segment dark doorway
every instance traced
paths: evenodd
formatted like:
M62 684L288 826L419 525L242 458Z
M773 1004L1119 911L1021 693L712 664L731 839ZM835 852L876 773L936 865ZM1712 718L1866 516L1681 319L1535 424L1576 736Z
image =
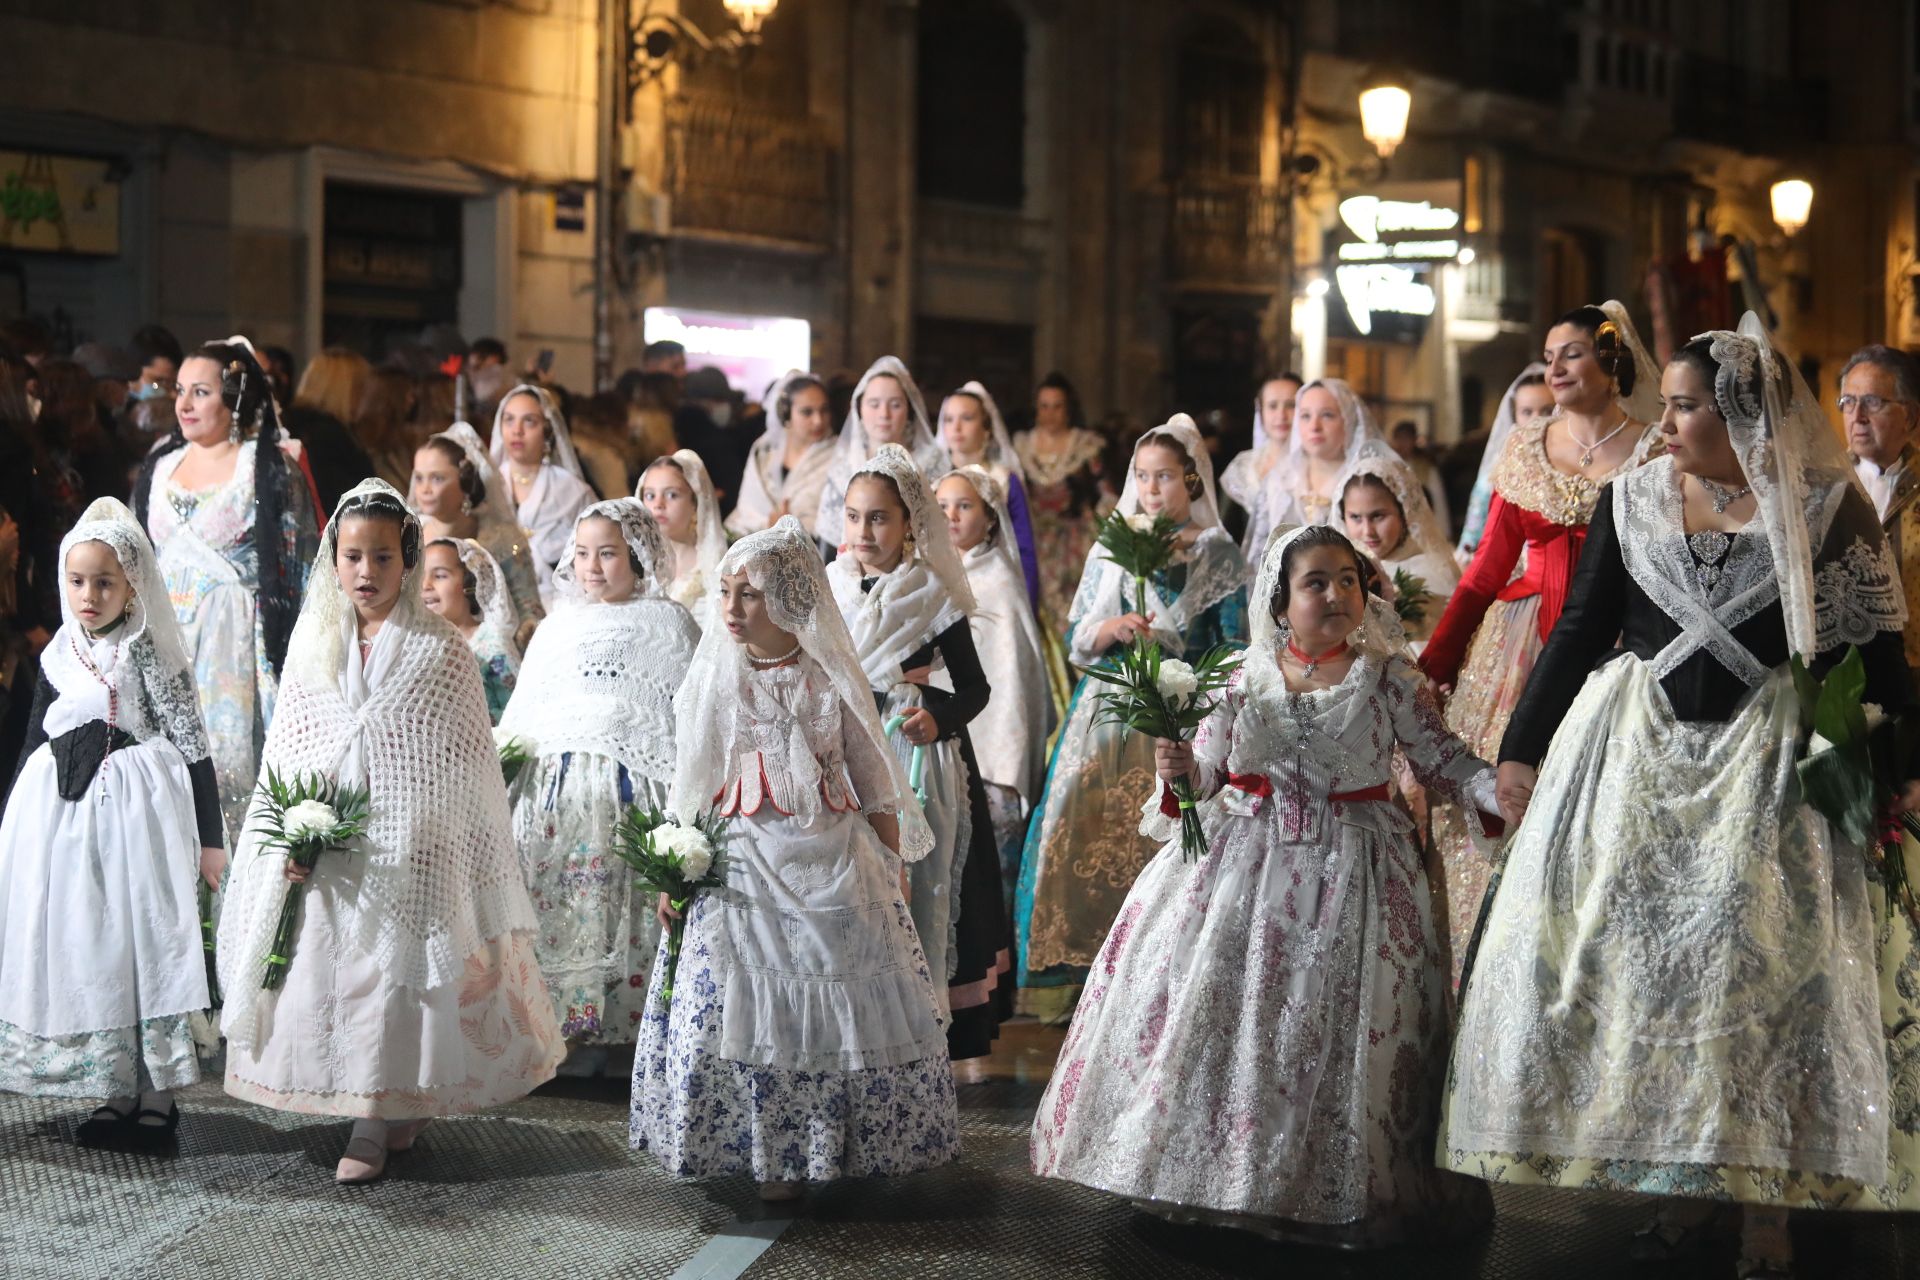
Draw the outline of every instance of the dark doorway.
M1012 431L1019 429L1030 420L1029 403L1034 382L1032 326L920 316L916 319L913 370L927 399L927 409L937 431L939 400L963 383L972 379L981 382L996 400Z
M1216 452L1216 461L1222 461L1250 441L1253 403L1262 355L1259 315L1249 307L1223 304L1212 307L1177 308L1174 312L1173 410L1191 414Z
M459 197L329 182L324 195L323 345L345 345L379 360L435 322L457 323L462 259L462 203Z

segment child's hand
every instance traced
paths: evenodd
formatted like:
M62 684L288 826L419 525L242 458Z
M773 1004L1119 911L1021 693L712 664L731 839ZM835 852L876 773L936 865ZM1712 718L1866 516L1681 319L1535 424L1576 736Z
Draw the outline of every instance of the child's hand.
M1151 618L1137 613L1127 613L1107 621L1101 625L1101 649L1129 643L1137 637L1148 634L1151 626Z
M203 846L200 853L199 866L201 877L211 889L218 891L227 861L224 848Z
M1496 775L1496 798L1510 832L1518 827L1528 808L1538 777L1537 772L1533 767L1517 762L1504 762L1498 765Z
M1193 746L1189 743L1156 739L1154 746L1155 765L1157 776L1164 781L1172 781L1189 777L1193 769L1194 761Z
M938 736L938 724L934 717L924 708L914 708L904 714L901 732L908 742L916 746L930 745Z
M674 910L666 893L662 892L658 895L656 911L656 916L663 931L668 928L673 920L680 918L682 913Z
M288 858L285 863L283 874L290 883L297 884L302 884L311 876L312 868L298 864L293 859Z

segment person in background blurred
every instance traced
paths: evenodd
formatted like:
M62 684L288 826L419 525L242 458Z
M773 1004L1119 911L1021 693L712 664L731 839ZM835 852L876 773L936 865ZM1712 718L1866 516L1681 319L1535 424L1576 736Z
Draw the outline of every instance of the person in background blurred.
M511 382L507 348L498 338L483 337L476 340L469 349L464 369L472 396L472 403L468 406L467 419L470 423L481 424L491 420L497 408L500 397Z
M1027 486L1037 558L1041 573L1042 615L1052 621L1067 619L1088 550L1093 544L1096 523L1107 502L1102 485L1104 440L1086 428L1077 395L1065 376L1056 372L1046 376L1035 391L1033 429L1016 434L1014 445Z
M1438 523L1442 536L1451 538L1453 527L1450 508L1441 475L1423 446L1418 424L1411 420L1399 420L1392 429L1390 443L1393 449L1408 465L1419 480Z
M261 347L261 361L267 373L277 405L285 406L290 402L294 394L298 364L291 352L286 348L278 346Z
M679 385L672 375L664 372L646 373L634 368L624 374L617 385L621 393L627 397L632 407L629 413L629 431L636 438L641 458L639 465L642 470L654 460L671 453L679 446L674 434L673 419L679 403Z
M684 384L688 375L685 346L677 341L662 340L648 343L643 351L641 368L644 373L664 373L672 377L676 383Z
M66 360L48 360L40 368L41 405L35 428L59 479L55 483L70 493L69 505L83 509L93 497L110 496L124 500L130 491L126 458L103 419L94 388L94 378L82 365Z
M627 430L628 404L617 392L607 392L588 397L576 397L567 406L566 412L574 445L588 480L599 495L608 498L628 496L631 486L639 474L638 445Z
M0 325L0 341L5 341L20 359L24 360L31 370L37 371L44 362L52 357L54 348L52 332L47 324L37 316L21 316Z
M723 370L707 365L684 378L684 400L675 414L674 431L679 445L693 450L707 467L723 516L732 511L755 437L736 423L736 396Z
M305 447L319 498L319 509L331 512L346 491L375 472L373 462L345 426L353 420L371 372L371 365L358 353L339 345L324 348L304 371L282 422L290 435Z
M449 428L457 418L456 408L457 394L456 380L451 374L436 371L418 380L412 417L415 437L421 439Z
M73 462L90 497L113 496L125 502L131 492L133 472L144 449L123 429L129 382L138 375L139 367L132 353L100 343L85 343L75 349L72 362L85 370L91 381L91 393L98 424L98 442L77 446Z
M156 324L151 324L134 331L130 344L140 363L139 373L130 386L130 392L135 398L173 400L179 367L184 357L183 350L178 340L168 329Z
M351 431L372 462L374 475L403 490L410 481L412 455L425 435L418 435L413 416L417 397L415 379L405 372L392 366L371 369L354 413Z

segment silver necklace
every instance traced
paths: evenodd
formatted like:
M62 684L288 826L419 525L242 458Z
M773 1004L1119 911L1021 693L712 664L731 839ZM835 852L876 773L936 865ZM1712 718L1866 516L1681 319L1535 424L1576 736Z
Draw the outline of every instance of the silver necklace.
M1721 485L1703 476L1695 475L1694 479L1701 485L1714 509L1717 514L1723 514L1732 503L1752 493L1751 485L1744 485L1736 489Z
M764 658L755 657L750 652L747 656L749 663L758 668L772 668L792 660L800 654L802 645L796 640L793 648L787 653L778 657Z
M1630 416L1624 415L1621 422L1608 433L1593 441L1586 441L1573 429L1570 418L1566 422L1566 428L1570 437L1583 448L1584 452L1577 465L1583 470L1592 465L1595 451L1621 432L1630 422Z

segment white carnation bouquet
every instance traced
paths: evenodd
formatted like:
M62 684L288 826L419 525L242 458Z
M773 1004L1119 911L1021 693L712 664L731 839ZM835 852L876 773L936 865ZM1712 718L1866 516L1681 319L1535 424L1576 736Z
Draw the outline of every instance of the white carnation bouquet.
M675 914L669 923L666 941L666 971L661 987L662 1005L671 1005L678 959L684 934L686 912L697 893L724 885L725 819L712 809L700 815L690 826L656 808L629 807L614 832L613 852L633 869L636 887L644 892L665 894Z
M523 735L505 732L497 726L492 731L497 754L505 783L510 787L526 764L537 755L537 744Z
M263 836L262 851L279 851L293 864L311 870L323 853L347 848L368 831L370 792L365 788L341 787L335 780L316 775L297 775L289 781L281 778L269 767L261 784L260 811L255 830ZM291 962L299 908L304 896L304 882L288 886L261 985L269 991L280 988Z
M1157 739L1187 743L1205 720L1239 663L1242 654L1227 645L1215 646L1195 664L1163 657L1159 643L1138 638L1117 652L1113 666L1102 664L1087 669L1086 676L1114 687L1096 694L1107 710L1101 722L1116 722ZM1193 862L1206 852L1206 839L1189 779L1182 777L1169 783L1180 810L1183 858Z

